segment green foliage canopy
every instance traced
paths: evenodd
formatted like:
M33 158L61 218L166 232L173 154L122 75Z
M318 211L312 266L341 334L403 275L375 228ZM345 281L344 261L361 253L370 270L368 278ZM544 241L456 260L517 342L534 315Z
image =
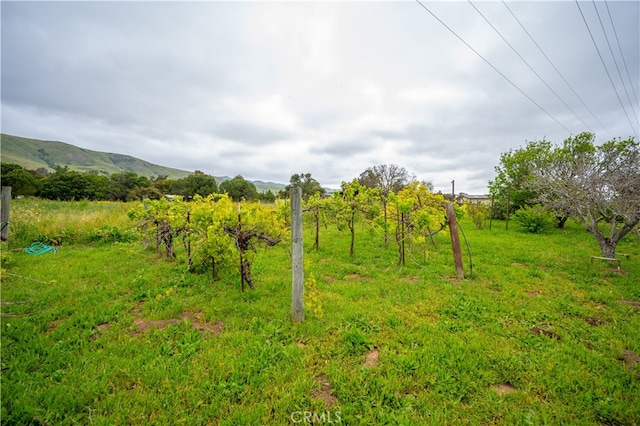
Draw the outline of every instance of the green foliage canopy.
M258 198L258 193L254 184L244 179L240 174L231 179L223 182L219 185L220 192L228 194L233 201L251 201Z

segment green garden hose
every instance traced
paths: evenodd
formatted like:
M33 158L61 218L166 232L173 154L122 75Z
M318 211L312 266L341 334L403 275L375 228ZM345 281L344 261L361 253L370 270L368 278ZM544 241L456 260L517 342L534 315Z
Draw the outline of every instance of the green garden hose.
M38 255L50 252L56 253L57 249L54 247L46 245L40 242L34 242L31 246L24 250L28 254Z

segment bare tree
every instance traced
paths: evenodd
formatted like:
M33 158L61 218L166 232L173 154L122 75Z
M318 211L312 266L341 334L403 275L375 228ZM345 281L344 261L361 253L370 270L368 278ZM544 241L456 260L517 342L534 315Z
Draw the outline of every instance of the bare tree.
M594 145L595 136L590 133L582 133L576 136L566 139L562 147L558 147L551 152L548 158L541 159L533 171L535 177L532 182L533 188L539 192L541 202L550 207L566 211L573 217L581 220L600 245L602 256L614 259L617 243L640 222L640 153L639 144L631 138L624 140L615 139L599 146Z

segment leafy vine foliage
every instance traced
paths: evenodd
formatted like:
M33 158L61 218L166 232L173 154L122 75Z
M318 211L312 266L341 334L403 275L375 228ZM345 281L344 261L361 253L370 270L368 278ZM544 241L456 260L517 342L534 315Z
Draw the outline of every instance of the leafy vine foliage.
M190 270L210 266L213 280L218 279L220 270L232 266L235 252L239 259L241 283L243 290L245 283L253 290L254 284L251 275L251 263L259 246L273 246L288 237L284 219L279 210L263 205L248 203L235 204L226 194L213 194L206 197L196 195L190 203L178 198L171 201L165 199L151 200L129 211L129 218L136 220L147 241L154 239L157 252L163 247L167 257L176 258L174 239L181 237Z

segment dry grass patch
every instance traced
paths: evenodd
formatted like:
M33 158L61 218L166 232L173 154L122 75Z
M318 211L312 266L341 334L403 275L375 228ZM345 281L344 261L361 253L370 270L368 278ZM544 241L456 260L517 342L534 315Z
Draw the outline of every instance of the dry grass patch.
M504 383L491 386L491 390L495 392L500 396L502 396L516 392L517 389L507 382L508 383Z
M599 318L595 317L584 317L583 320L587 323L592 326L597 326L607 324L607 321L605 321Z
M353 273L344 276L344 280L349 281L361 282L365 282L371 280L371 278L357 274L358 273Z
M543 335L547 337L555 339L559 341L561 340L561 336L556 333L552 331L537 327L535 327L531 329L530 328L529 332L536 335Z
M640 365L640 356L629 350L624 350L621 355L621 359L624 363L628 370L635 371Z
M222 332L224 328L224 324L221 320L214 323L200 320L200 315L190 312L183 312L180 317L166 320L149 320L142 318L137 318L133 324L135 330L129 334L134 337L144 333L148 330L154 328L159 329L163 329L176 324L182 323L185 318L191 320L191 328L198 330L202 334L210 334L218 337Z
M377 349L373 349L367 353L365 360L362 366L365 368L376 367L379 363L380 351Z

